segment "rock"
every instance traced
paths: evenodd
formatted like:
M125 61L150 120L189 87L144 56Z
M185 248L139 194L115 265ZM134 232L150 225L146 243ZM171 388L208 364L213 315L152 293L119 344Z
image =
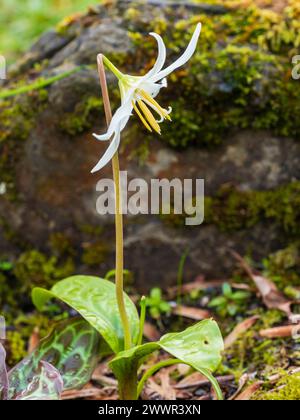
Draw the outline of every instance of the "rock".
M0 195L2 228L0 253L18 256L23 249L37 248L51 254L49 238L58 232L70 237L76 252L77 272L103 274L114 265L114 229L112 217L100 217L96 211L96 184L99 179L112 176L110 164L100 173L91 176L90 171L107 146L92 139L92 132L103 132L105 125L95 62L96 53L102 52L119 60L125 70L136 74L139 69L148 66L151 57L141 55L132 34L140 34L143 38L151 26L158 27L166 19L176 26L199 13L205 24L205 17L232 13L224 7L195 4L160 2L152 1L130 8L127 2L120 2L116 5L98 7L68 25L61 32L49 31L33 46L14 70L15 77L25 71L30 75L36 62L42 65L41 77L48 77L79 65L84 65L79 71L47 87L47 100L37 109L36 93L15 97L9 105L14 107L21 103L32 108L35 114L26 126L26 139L21 142L16 130L10 129L1 144L0 185L5 181L7 192ZM204 178L206 195L210 197L218 196L220 189L229 185L240 193L275 190L300 179L300 144L297 140L297 123L291 124L285 101L272 93L269 88L278 76L273 67L262 64L264 78L253 78L251 83L240 75L238 81L230 78L224 69L204 72L201 65L193 62L197 69L184 79L175 80L161 96L174 107L173 125L164 125L161 139L151 138L148 157L143 164L132 154L137 148L142 152L145 145L141 140L146 134L134 117L124 135L120 166L127 170L130 178ZM269 253L287 245L294 238L284 221L272 215L264 215L260 219L239 229L226 231L219 224L210 222L197 227L183 226L177 228L171 219L152 216L128 216L125 220L125 266L134 272L137 287L144 291L157 284L166 287L176 282L179 259L186 249L190 249L185 268L185 280L191 280L198 274L224 278L230 274L235 263L228 250L233 249L242 254L252 251L254 259L260 260ZM88 267L82 263L82 254L99 240L109 248L106 261ZM248 43L241 51L233 48L234 53L249 58L248 66L260 67L257 49ZM269 100L274 104L278 127L289 131L287 137L275 130ZM177 135L195 139L188 144L174 143L172 136ZM6 133L8 123L4 111L0 117L0 125ZM6 159L7 150L18 151L12 162ZM238 95L246 99L247 105L238 105ZM117 106L119 98L112 92L113 106ZM203 140L204 131L212 139L210 144ZM200 99L190 105L187 96ZM243 73L244 58L237 62ZM110 88L115 82L110 74L108 80ZM266 120L265 126L259 122L263 115ZM25 121L21 120L21 130L23 134ZM218 44L218 54L224 53ZM201 97L202 87L208 87ZM9 122L15 127L15 117ZM236 125L232 116L238 115ZM227 123L229 110L232 119ZM13 200L10 193L12 187L14 192ZM176 112L183 116L182 122Z

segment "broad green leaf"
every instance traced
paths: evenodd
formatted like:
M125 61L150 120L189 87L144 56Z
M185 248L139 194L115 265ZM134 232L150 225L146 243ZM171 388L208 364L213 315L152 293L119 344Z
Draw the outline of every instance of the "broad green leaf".
M59 400L61 396L63 389L63 381L61 376L58 370L54 368L51 364L43 361L41 361L37 370L29 383L27 383L25 388L18 394L14 394L13 400Z
M6 367L6 352L0 341L0 400L7 400L8 396L8 377Z
M88 382L99 360L104 342L97 331L88 323L84 319L77 317L60 323L56 326L50 335L41 341L37 349L12 369L9 373L10 391L9 395L11 399L16 395L22 393L29 383L33 382L36 372L40 370L40 363L43 362L51 363L61 374L64 384L64 390L79 388Z
M218 326L216 322L212 320L204 320L189 328L182 332L166 334L158 342L145 344L120 353L110 362L110 366L118 379L121 388L126 385L126 376L134 378L134 374L138 369L143 359L154 351L161 348L183 362L187 364L200 372L211 380L220 398L222 394L219 390L218 384L211 374L218 366L221 361L221 353L224 348L223 340Z
M200 322L188 328L182 332L166 334L162 337L158 343L164 350L184 362L186 362L196 369L203 368L213 371L217 368L221 361L221 352L223 351L224 347L222 336L218 326L215 321L209 319Z
M116 290L115 285L111 282L97 277L87 276L73 276L55 284L53 288L49 291L39 288L34 289L32 295L33 302L38 309L42 310L46 302L52 298L58 298L70 306L82 315L103 337L114 352L117 353L123 349L124 335L116 298ZM131 328L132 342L136 342L139 331L139 317L135 305L128 296L124 292L126 310Z

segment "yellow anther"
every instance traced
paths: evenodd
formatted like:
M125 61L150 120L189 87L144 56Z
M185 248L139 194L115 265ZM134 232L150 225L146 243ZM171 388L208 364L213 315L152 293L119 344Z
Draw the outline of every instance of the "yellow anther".
M143 116L134 102L133 100L132 104L135 111L139 117L146 128L151 132L152 132L152 130L148 123L147 122L144 118Z
M160 126L159 125L155 119L153 115L149 109L146 105L142 100L137 100L138 104L144 115L147 121L154 130L159 134L161 134Z
M153 98L152 98L150 94L143 90L139 90L138 92L141 96L142 97L154 106L157 110L158 114L161 114L162 116L170 121L171 121L171 119L166 109L162 108L157 101Z

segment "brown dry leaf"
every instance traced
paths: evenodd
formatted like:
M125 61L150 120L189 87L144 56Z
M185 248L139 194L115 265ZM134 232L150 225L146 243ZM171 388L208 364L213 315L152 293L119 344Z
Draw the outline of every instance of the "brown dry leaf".
M142 399L146 400L161 399L162 399L163 391L161 385L157 384L153 378L149 378L147 382L147 384L144 388L142 394Z
M240 290L253 291L255 291L255 289L249 285L244 283L239 283L229 282L232 287L232 288Z
M180 288L181 295L182 294L186 294L190 293L195 290L204 290L211 287L217 287L222 285L226 280L212 280L208 282L205 281L203 276L199 276L192 282L183 284ZM177 297L178 291L178 286L173 286L175 287L168 288L167 293L169 299L173 299Z
M195 397L193 393L187 390L179 390L177 389L175 390L176 394L176 399L183 400L187 400L194 399Z
M208 394L204 395L196 399L196 400L201 401L206 401L211 400L211 394Z
M258 316L253 316L251 317L246 319L236 326L230 334L226 337L224 341L225 349L227 349L238 339L239 335L246 331L253 326L260 317Z
M176 384L175 387L177 389L181 389L188 388L196 386L200 383L206 380L205 376L201 375L199 372L195 372L190 375L186 377Z
M157 328L152 324L148 322L145 322L144 327L144 336L150 341L157 341L160 339L161 335L161 334Z
M176 384L175 387L177 389L183 389L187 388L198 387L208 385L210 384L210 382L206 377L202 375L198 372L194 372L194 373L185 378ZM221 376L216 378L220 385L233 380L235 376L231 375L227 375L225 376Z
M211 313L209 311L193 307L186 306L182 305L178 305L173 309L172 313L177 315L191 319L196 320L201 320L206 319L211 317Z
M160 379L162 391L163 391L163 396L162 394L163 399L168 400L176 400L176 392L172 385L171 385L169 372L168 371L167 369L163 369L159 372L158 377Z
M94 387L88 387L90 388L86 388L79 390L72 390L64 391L62 395L62 400L71 400L75 399L84 398L98 397L102 392L102 390L98 388Z
M103 362L98 365L94 371L91 379L102 387L100 388L105 390L109 388L113 389L117 391L118 385L117 380L113 377L111 376L111 372L109 368L108 367L107 362Z
M142 393L142 399L144 400L148 400L155 399L159 398L161 391L161 387L155 382L153 378L149 378L146 385L144 387Z
M295 334L299 334L300 330L300 324L297 325L293 324L295 325L290 325L280 326L268 329L264 329L259 332L260 336L267 338L280 338L291 337L295 335Z
M277 309L282 311L286 313L290 317L292 313L291 310L291 305L293 302L286 299L283 295L277 288L275 284L269 279L263 276L258 272L251 269L251 268L247 263L240 255L233 251L232 252L233 256L238 260L242 267L254 282L262 297L264 304L270 309Z
M104 386L118 387L117 386L118 384L116 379L115 379L111 377L99 374L93 374L92 379L98 383Z
M172 385L170 379L170 373L177 367L171 367L169 368L165 368L158 372L153 378L149 378L143 392L143 397L147 397L151 399L157 399L157 398L165 400L176 400L177 396L176 391Z
M244 387L248 381L249 380L249 376L246 372L245 374L243 374L239 380L238 388L237 391L227 400L235 400L237 397L241 392Z
M176 368L178 372L181 377L187 375L188 373L191 369L192 368L188 365L184 364L179 364L175 366L177 367Z
M250 400L251 396L260 388L263 383L262 381L258 381L250 385L241 393L234 399L237 400L242 401L246 401Z

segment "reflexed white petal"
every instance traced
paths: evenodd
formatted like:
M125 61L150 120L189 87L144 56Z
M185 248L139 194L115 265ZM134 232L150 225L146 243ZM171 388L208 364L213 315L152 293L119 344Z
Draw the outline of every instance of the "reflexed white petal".
M194 53L197 45L198 39L200 35L201 29L201 24L199 23L196 28L186 50L185 51L176 61L165 69L163 70L151 77L151 81L155 82L164 78L179 67L185 64L191 57Z
M109 125L107 132L101 135L93 134L96 139L100 141L105 141L109 140L116 131L117 130L121 130L125 127L132 112L132 106L131 101L127 100L124 104L119 107L113 116L113 117L110 124Z
M137 83L132 86L128 88L128 86L123 84L120 82L119 81L119 86L121 97L121 104L122 106L129 102L130 103L132 102L134 95L136 89L138 85L138 83Z
M160 71L165 63L166 57L166 48L161 36L153 32L149 34L154 37L156 39L158 46L158 55L155 63L152 69L144 76L143 75L143 79L147 79L153 76Z
M118 149L120 142L120 127L119 130L115 132L115 135L109 146L104 154L97 164L92 170L91 173L94 173L98 171L104 167L113 157Z
M165 78L161 80L160 84L162 88L166 88L168 84L167 83L167 79Z
M154 98L155 98L163 87L165 87L165 84L159 83L155 83L148 81L146 81L142 83L141 84L139 88L140 89L146 91L148 94Z

